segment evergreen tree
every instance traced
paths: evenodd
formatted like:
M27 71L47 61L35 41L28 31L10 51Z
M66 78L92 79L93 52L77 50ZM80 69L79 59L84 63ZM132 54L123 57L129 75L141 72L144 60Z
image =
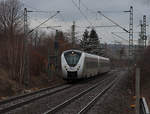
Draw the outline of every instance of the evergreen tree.
M89 52L93 54L99 55L100 49L100 44L98 36L95 30L93 29L92 29L89 36L89 45L88 43L89 47Z
M89 32L86 30L88 29L86 29L83 35L82 39L80 43L80 47L81 47L83 51L88 52L89 48Z

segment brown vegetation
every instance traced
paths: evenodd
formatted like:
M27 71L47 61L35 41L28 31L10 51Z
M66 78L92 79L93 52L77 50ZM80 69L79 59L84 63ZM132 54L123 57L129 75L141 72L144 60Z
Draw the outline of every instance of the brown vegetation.
M141 95L145 97L146 97L146 98L148 101L150 107L150 58L149 60L150 54L150 47L147 47L147 50L146 48L142 56L141 55L141 59L139 63L141 70Z
M35 32L31 32L33 33L27 37L24 36L23 27L23 13L22 6L19 0L6 0L4 1L0 1L0 86L1 84L0 91L0 96L7 96L15 94L17 90L23 89L24 87L24 63L25 65L24 58L25 57L24 52L25 47L24 42L26 37L28 40L28 45L27 45L29 57L29 63L30 83L29 88L37 87L41 87L48 86L47 68L48 64L48 48L50 48L50 55L54 55L54 41L55 37L51 34L47 34L40 31L39 30L40 34L37 39L37 37ZM65 39L63 32L58 32L59 34L58 38L59 50L58 48L59 54L59 61L60 59L60 55L63 50L70 49L71 45L67 39ZM53 78L54 80L58 80L58 78Z

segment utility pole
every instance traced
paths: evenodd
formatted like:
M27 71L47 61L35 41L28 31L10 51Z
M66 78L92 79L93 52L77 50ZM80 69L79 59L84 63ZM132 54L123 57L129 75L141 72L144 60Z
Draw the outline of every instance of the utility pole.
M23 81L26 87L29 85L29 59L28 44L27 36L28 32L28 28L27 15L27 8L24 8L24 55L23 59L24 57L23 71L23 78L24 80Z
M24 10L24 57L23 72L24 83L27 87L29 83L29 60L28 45L28 41L26 37L31 33L37 29L42 25L47 22L54 17L59 13L61 12L59 11L58 11L53 15L47 19L43 22L41 23L33 29L29 31L28 31L27 16L27 12L37 12L35 11L28 11L26 7ZM48 54L48 62L50 62L50 55ZM49 54L50 49L48 47L48 52ZM48 75L50 75L49 68L48 71L49 72ZM47 64L50 65L50 63Z
M144 40L144 48L146 48L147 35L146 34L146 15L144 15L143 18L143 35L142 39Z
M54 44L55 42L54 46L55 52L55 63L56 73L58 70L58 61L59 63L58 59L59 61L58 56L59 52L58 51L59 46L58 43L59 33L57 29L56 31L55 40Z
M139 34L140 38L138 43L139 47L139 53L142 52L143 48L144 50L144 46L143 33L143 23L141 19L140 22L141 32Z
M133 52L134 50L133 47L134 49L133 42L133 7L131 5L130 10L130 18L129 31L129 56L133 56Z
M71 34L72 38L72 47L75 48L75 21L73 21L72 30L72 36Z
M138 44L139 45L138 48L139 58L142 53L144 48L146 48L147 37L146 32L146 25L147 27L146 22L146 15L143 16L143 20L144 21L140 20L141 32L139 34L140 38Z
M59 63L58 59L59 61L58 57L59 51L58 49L59 47L58 43L59 33L57 29L56 32L54 43L54 52L55 50L54 55L50 55L50 45L48 45L48 76L50 80L50 77L54 74L54 70L55 70L55 74L58 70L59 65L57 64ZM54 63L54 64L51 62L53 59Z
M106 16L100 11L97 11L97 13L98 13L114 24L126 32L129 33L129 56L133 56L133 47L134 49L133 42L133 8L131 5L130 10L126 11L123 12L129 12L130 13L129 22L130 20L129 25L129 31L114 21Z

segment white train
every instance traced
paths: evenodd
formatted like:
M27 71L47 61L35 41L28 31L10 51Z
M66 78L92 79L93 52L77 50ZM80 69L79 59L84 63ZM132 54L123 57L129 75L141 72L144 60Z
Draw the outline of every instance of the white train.
M100 56L95 55L86 53L82 51L76 50L66 50L68 51L64 51L61 56L61 63L63 79L68 80L73 80L78 79L91 77L96 75L102 73L108 72L110 69L110 62L109 58L105 58Z

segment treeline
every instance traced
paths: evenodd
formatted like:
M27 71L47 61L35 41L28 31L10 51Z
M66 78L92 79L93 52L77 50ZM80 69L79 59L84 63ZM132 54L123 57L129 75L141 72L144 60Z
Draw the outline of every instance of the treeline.
M27 49L28 47L29 63L29 70L30 76L37 76L41 74L42 73L47 73L48 59L48 48L50 48L50 55L54 55L54 46L55 34L50 34L43 32L39 30L31 33L28 37L25 37L24 32L24 19L22 3L18 0L6 0L4 1L0 1L0 68L5 69L8 73L10 79L15 81L20 85L24 84L23 83L24 75L24 59L25 55L24 54L25 48L25 44L24 42L26 38L28 42ZM59 45L58 49L59 51L59 55L60 55L62 51L71 48L71 44L63 32L59 31L58 43Z
M80 45L81 49L86 52L89 53L99 55L101 55L100 43L99 39L98 34L97 34L95 29L92 29L90 32L86 29L81 40Z

